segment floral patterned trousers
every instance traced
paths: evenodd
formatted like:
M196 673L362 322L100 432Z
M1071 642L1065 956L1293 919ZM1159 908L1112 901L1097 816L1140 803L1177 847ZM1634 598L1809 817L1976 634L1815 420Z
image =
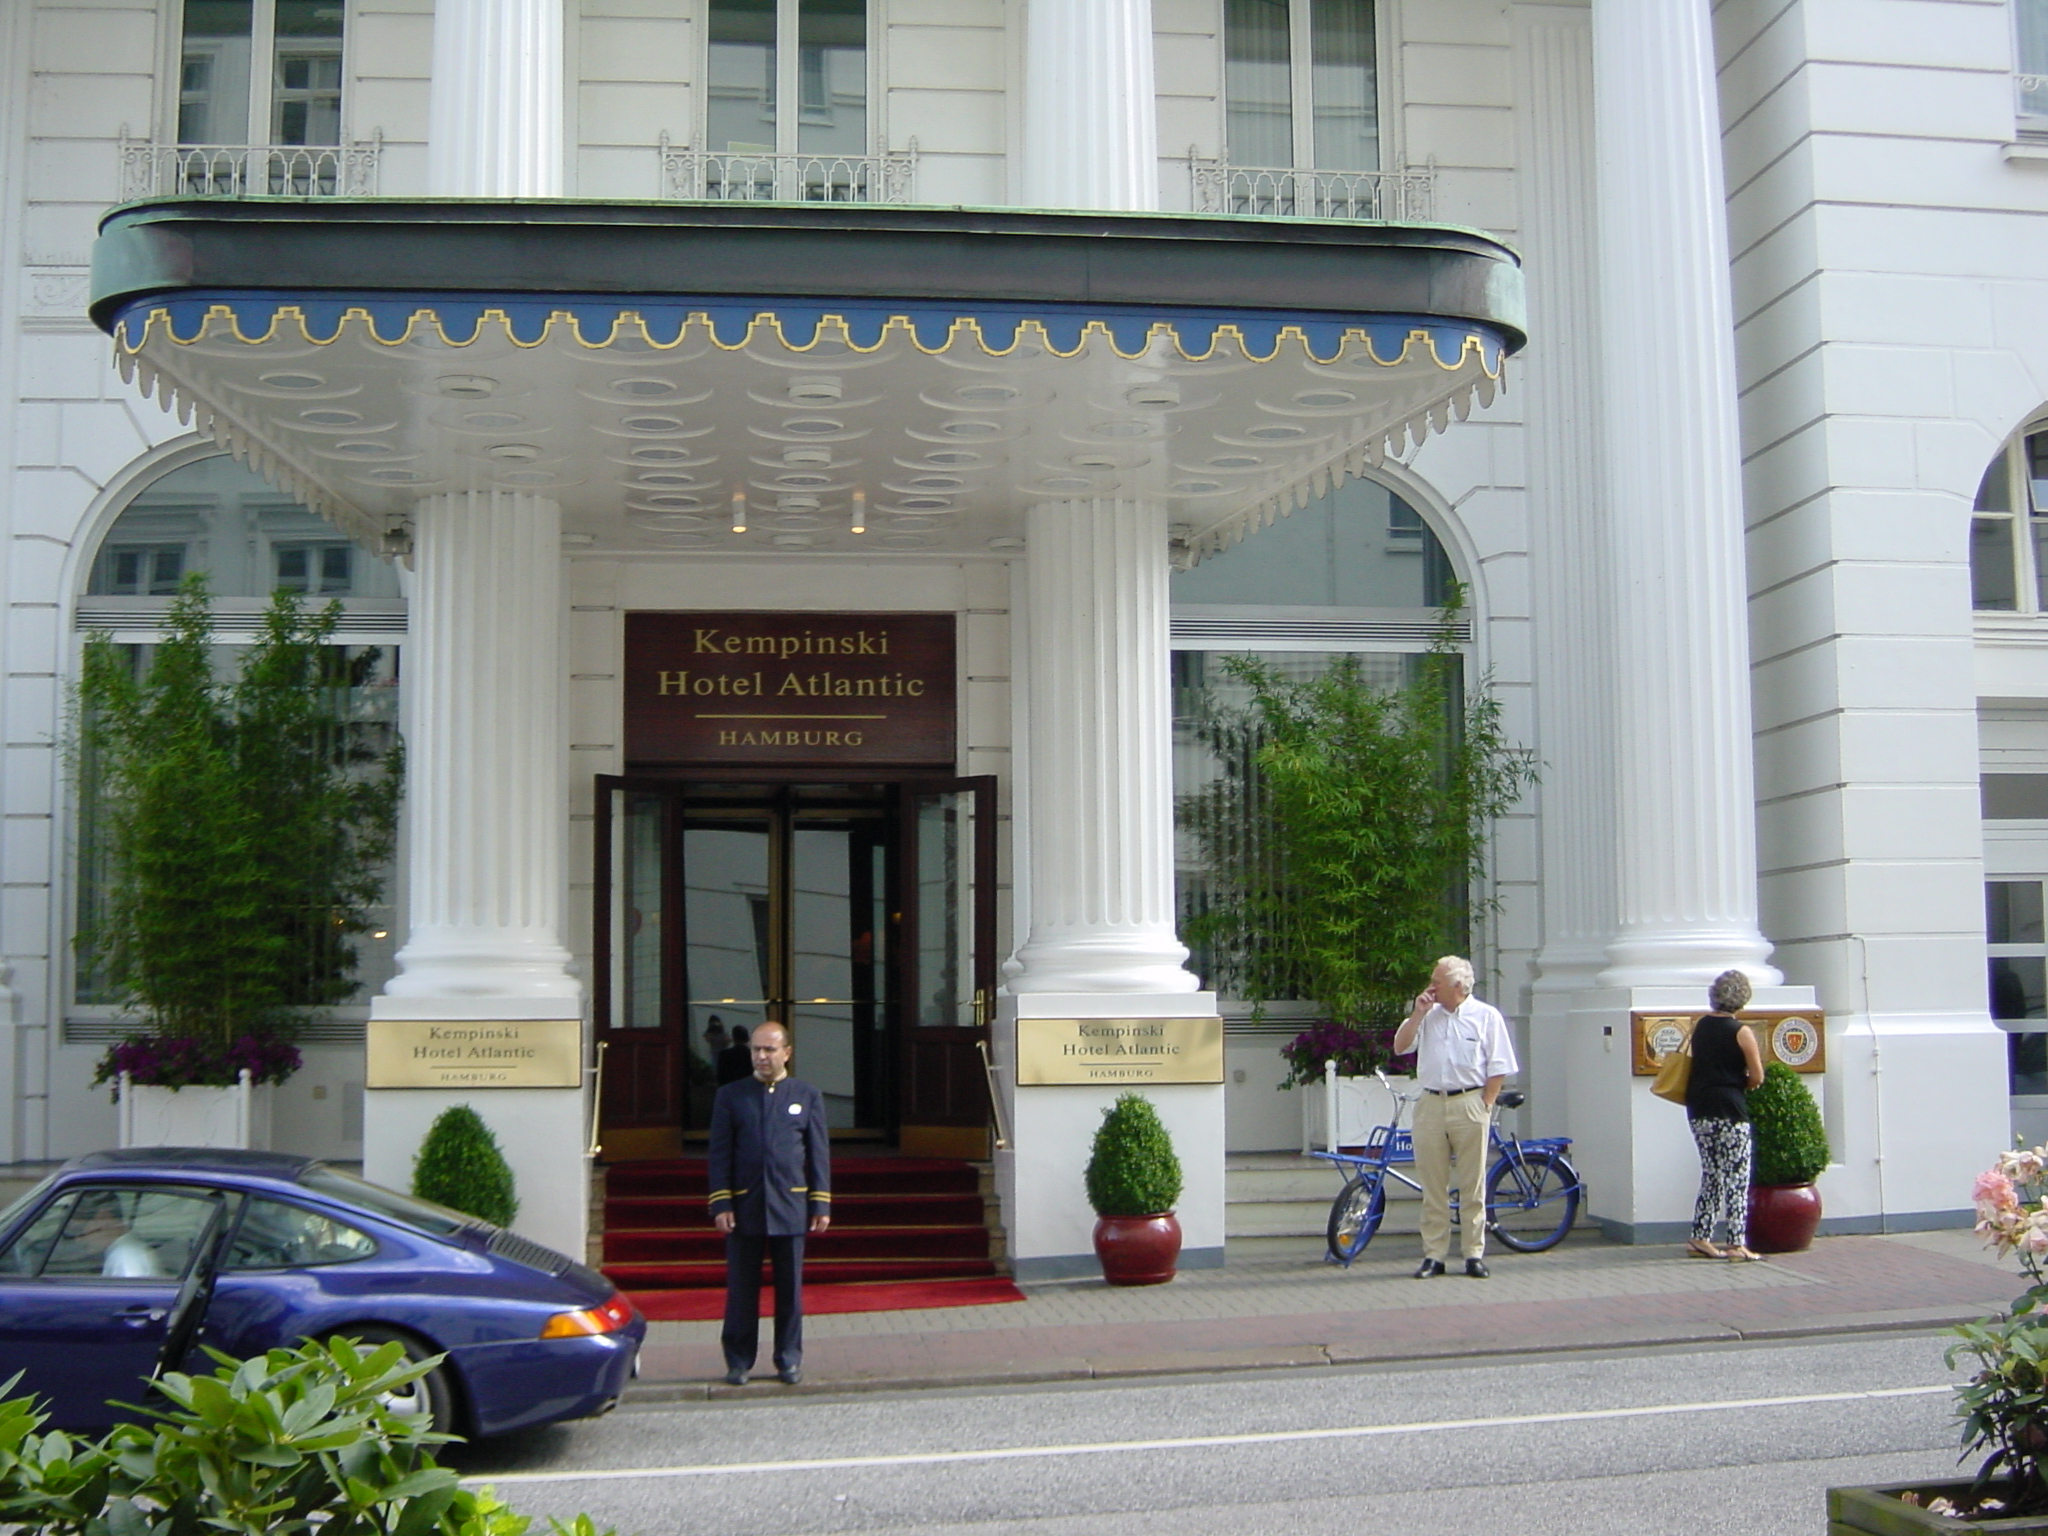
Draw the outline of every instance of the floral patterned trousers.
M1744 1246L1746 1239L1746 1216L1752 1157L1751 1125L1745 1121L1716 1118L1692 1120L1691 1127L1701 1166L1701 1178L1691 1235L1695 1241L1712 1242L1717 1221L1725 1222L1729 1246Z

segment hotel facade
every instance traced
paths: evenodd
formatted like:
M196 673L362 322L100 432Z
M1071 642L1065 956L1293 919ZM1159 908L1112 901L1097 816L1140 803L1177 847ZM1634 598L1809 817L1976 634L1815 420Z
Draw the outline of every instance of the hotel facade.
M401 1183L433 1114L472 1101L508 1148L532 1237L582 1251L592 1163L678 1156L705 1125L714 1040L776 1017L848 1143L988 1164L1007 1260L1026 1278L1092 1265L1080 1173L1100 1111L1127 1082L1148 1083L1186 1164L1186 1262L1223 1262L1228 1156L1296 1146L1302 1096L1275 1087L1305 1008L1254 1009L1205 985L1177 933L1203 878L1174 808L1218 771L1189 722L1234 688L1220 658L1252 652L1301 677L1349 654L1389 681L1430 644L1453 581L1465 678L1493 690L1541 780L1493 830L1474 958L1520 1041L1531 1131L1574 1136L1594 1218L1617 1237L1666 1240L1689 1218L1696 1166L1681 1114L1650 1097L1637 1037L1738 965L1793 1028L1776 1049L1809 1071L1835 1158L1820 1184L1834 1231L1962 1223L1972 1174L2048 1108L2048 7L2035 0L1594 0L11 0L0 13L0 552L6 583L0 855L0 1161L60 1159L114 1142L117 1113L89 1077L123 1020L71 945L99 868L65 768L66 701L88 632L147 648L183 576L209 572L224 645L245 644L272 589L336 600L363 681L353 706L408 742L403 842L354 1002L321 1018L273 1105L273 1142ZM555 1077L496 1071L493 1038L567 1051ZM404 1069L440 1042L472 1075ZM1191 1064L1133 1067L1153 1041Z

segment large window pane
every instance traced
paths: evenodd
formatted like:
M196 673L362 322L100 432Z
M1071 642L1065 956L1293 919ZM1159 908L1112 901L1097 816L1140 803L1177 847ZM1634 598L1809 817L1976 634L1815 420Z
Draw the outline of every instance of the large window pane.
M2041 944L2048 939L2044 932L2043 888L2041 881L1992 881L1986 883L1987 941L1993 945Z
M2011 519L2003 517L1977 517L1972 521L1970 550L1973 608L1986 611L2014 611L2017 607L2017 585Z
M1293 141L1293 90L1288 0L1225 0L1226 155L1236 165L1286 167L1295 165Z
M249 137L249 88L253 18L252 0L184 0L178 124L178 140L185 144L241 144Z
M799 99L798 150L806 154L861 155L868 153L866 24L866 0L801 0L799 15Z
M776 45L774 0L712 0L709 13L708 54L708 96L706 148L713 152L772 153L776 145L775 110Z
M1372 0L1311 0L1312 77L1314 165L1320 170L1375 170L1379 162L1377 116L1374 21Z
M2048 117L2048 0L2014 0L2013 11L2016 34L2016 63L2019 72L2024 78L2019 98L2019 110L2025 117Z
M287 145L334 145L340 142L343 6L340 0L275 0L275 54L273 74L272 142Z
M2035 1096L2048 1095L2048 1035L2040 1032L2013 1032L2008 1035L2009 1063L2009 1094Z
M1999 1020L2048 1019L2048 980L2044 980L2044 968L2048 963L2042 957L1994 957L1989 960L1990 1010L1993 1018Z

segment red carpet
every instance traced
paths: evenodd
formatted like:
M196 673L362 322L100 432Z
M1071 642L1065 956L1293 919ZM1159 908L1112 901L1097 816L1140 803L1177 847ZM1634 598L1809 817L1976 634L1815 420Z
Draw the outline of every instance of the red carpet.
M1026 1299L1006 1277L903 1283L850 1283L805 1285L804 1310L806 1315L993 1305ZM723 1289L632 1291L631 1298L650 1321L705 1321L723 1318ZM772 1317L774 1309L773 1290L764 1286L761 1299L762 1316Z
M1023 1299L991 1260L980 1171L962 1160L867 1155L834 1157L832 1228L806 1242L806 1310L815 1314L990 1304ZM604 1272L656 1320L699 1320L721 1316L724 1279L723 1239L711 1226L705 1200L708 1187L706 1161L700 1157L616 1164L608 1169L604 1213Z

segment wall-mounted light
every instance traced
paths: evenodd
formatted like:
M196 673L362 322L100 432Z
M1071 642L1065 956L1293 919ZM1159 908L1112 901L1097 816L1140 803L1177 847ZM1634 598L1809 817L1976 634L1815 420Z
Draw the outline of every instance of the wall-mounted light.
M744 534L747 530L747 496L742 488L733 492L731 500L731 531L737 534Z
M867 496L864 490L857 489L852 492L852 508L850 532L854 534L863 534L866 530L866 512Z

